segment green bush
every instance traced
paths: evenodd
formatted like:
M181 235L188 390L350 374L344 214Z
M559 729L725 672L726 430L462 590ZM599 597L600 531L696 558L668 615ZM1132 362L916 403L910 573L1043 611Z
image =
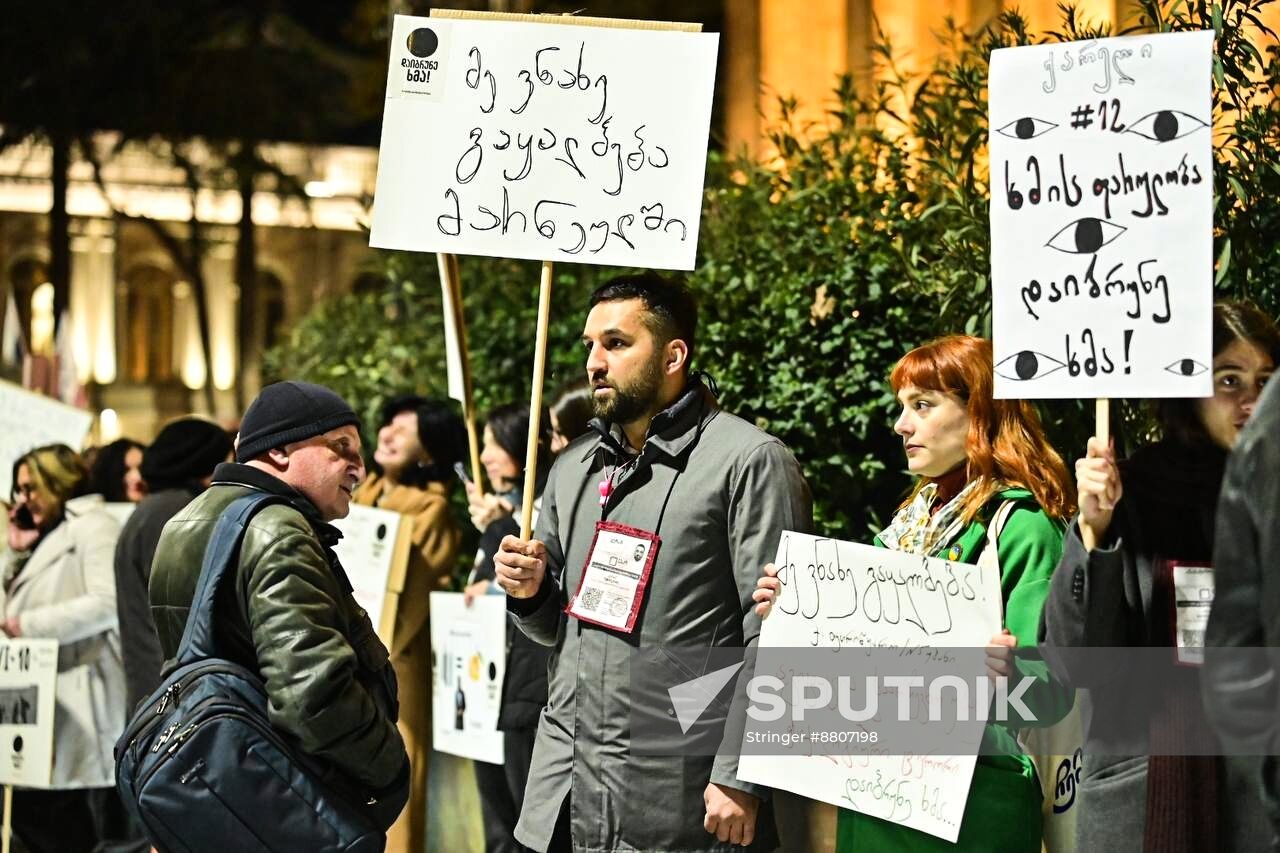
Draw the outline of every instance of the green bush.
M889 45L879 45L880 82L858 88L850 78L840 79L825 123L798 127L794 102L782 101L782 117L768 135L779 156L768 165L710 156L698 264L688 281L703 299L697 363L719 382L723 406L776 434L795 451L813 488L818 529L857 539L891 512L907 486L886 378L901 353L934 336L955 331L990 333L986 78L989 53L997 47L1104 35L1064 7L1062 31L1035 38L1012 12L976 36L948 28L938 63L923 79L909 79L893 70ZM1273 41L1264 58L1245 36L1264 0L1212 3L1146 1L1142 28L1168 30L1215 28L1219 34L1215 66L1215 115L1222 130L1215 151L1217 287L1222 295L1251 297L1273 313L1280 302L1280 114L1274 95L1280 82L1280 53ZM444 379L435 256L385 252L376 258L386 280L384 291L318 307L269 360L273 373L328 382L370 409L375 398L395 389L443 393ZM528 398L539 265L485 258L462 258L461 267L479 407ZM617 269L562 264L556 268L546 387L581 375L583 359L578 345L587 293ZM1044 406L1050 430L1069 462L1091 429L1092 407L1070 401ZM1133 432L1148 428L1137 405L1118 410Z

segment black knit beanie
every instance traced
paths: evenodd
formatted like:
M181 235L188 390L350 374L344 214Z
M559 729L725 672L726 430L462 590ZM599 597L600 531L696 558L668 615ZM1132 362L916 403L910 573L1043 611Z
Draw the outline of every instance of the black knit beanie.
M215 467L227 459L232 450L232 440L228 433L215 423L199 418L190 417L173 421L164 427L150 446L145 450L140 472L152 491L176 487L202 480L211 475Z
M241 422L236 460L241 463L249 461L272 449L317 436L342 426L352 425L359 429L359 419L344 399L330 389L311 383L296 381L283 381L265 387L250 405Z

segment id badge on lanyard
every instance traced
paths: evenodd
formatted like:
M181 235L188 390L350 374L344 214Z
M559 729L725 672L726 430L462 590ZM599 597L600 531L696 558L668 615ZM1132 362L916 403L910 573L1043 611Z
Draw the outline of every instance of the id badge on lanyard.
M1165 561L1171 576L1175 657L1176 664L1187 666L1202 666L1204 661L1205 633L1214 597L1214 575L1212 566L1183 564L1173 561Z
M567 614L583 621L628 634L633 631L652 572L660 540L657 534L607 521L598 521L578 588L564 610Z

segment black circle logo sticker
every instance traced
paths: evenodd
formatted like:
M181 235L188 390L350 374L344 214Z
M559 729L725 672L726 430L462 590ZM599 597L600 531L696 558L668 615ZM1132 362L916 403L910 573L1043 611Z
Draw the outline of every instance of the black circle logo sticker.
M438 36L430 28L420 28L413 31L409 36L407 46L410 52L417 58L426 58L432 56L437 50L439 43Z
M387 532L387 528L385 524L379 524L379 525L376 531L376 539L380 541L386 538Z
M18 735L13 739L12 751L15 753L20 753L23 751L24 743L22 736Z

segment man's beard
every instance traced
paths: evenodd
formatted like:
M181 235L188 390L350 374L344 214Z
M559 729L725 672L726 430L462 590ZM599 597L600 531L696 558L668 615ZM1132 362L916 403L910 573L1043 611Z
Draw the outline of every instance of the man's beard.
M593 414L604 421L619 424L628 424L634 422L650 413L657 399L662 382L662 368L660 359L655 359L644 367L641 373L632 381L624 385L612 385L614 393L611 397L603 399L593 394L592 401Z

